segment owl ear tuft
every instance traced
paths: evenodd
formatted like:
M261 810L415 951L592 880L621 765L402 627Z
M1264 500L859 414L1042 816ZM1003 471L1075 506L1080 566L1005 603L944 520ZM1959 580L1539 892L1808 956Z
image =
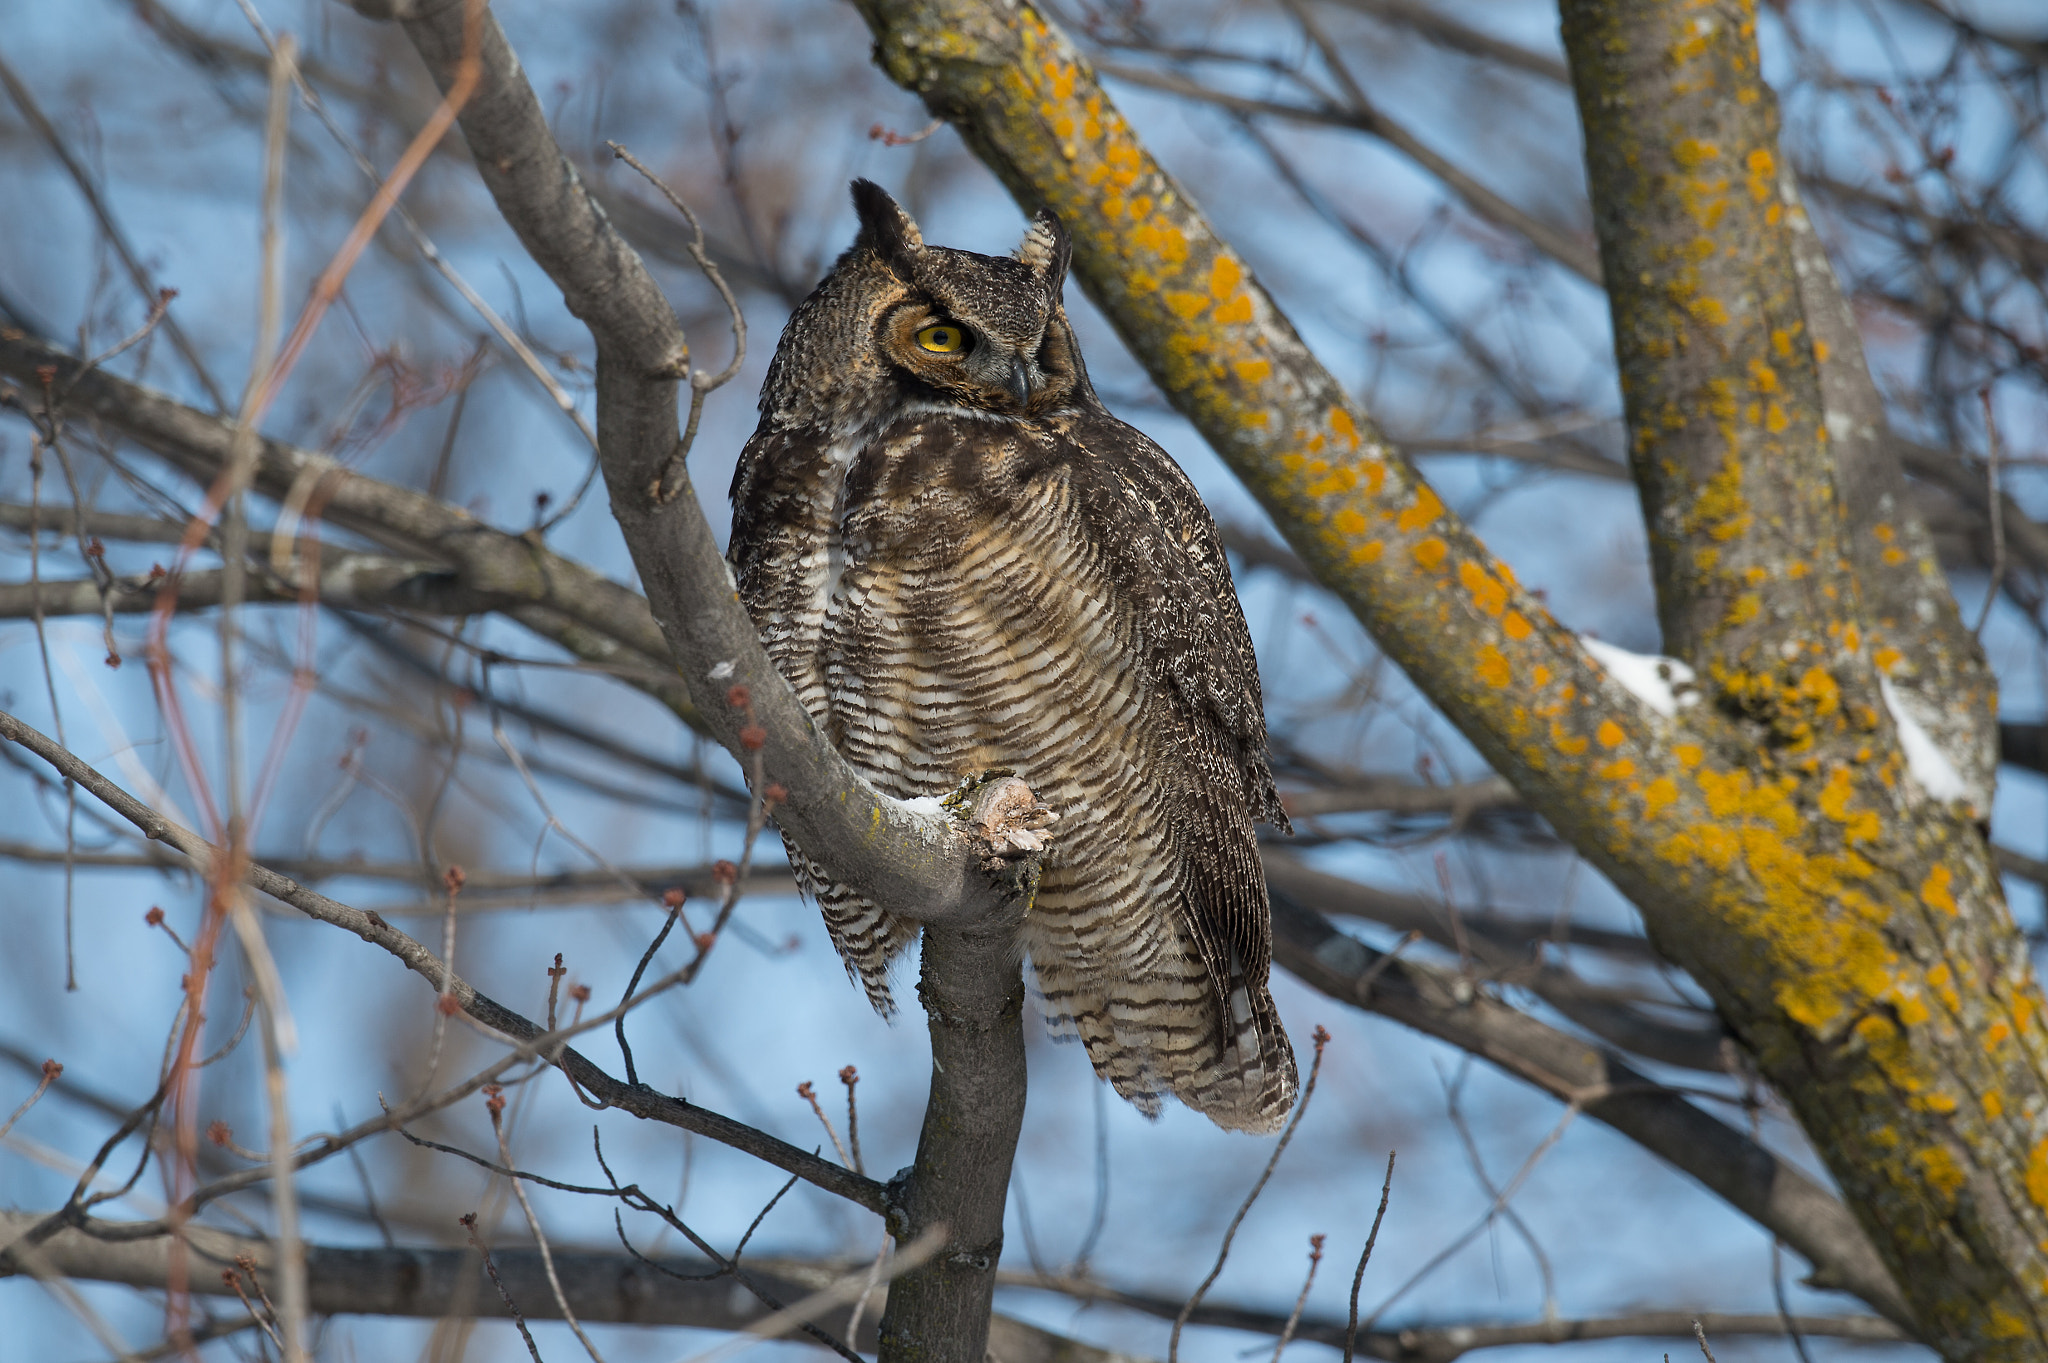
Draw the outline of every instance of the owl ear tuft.
M894 267L907 274L912 260L924 247L920 230L912 219L882 187L867 179L855 179L851 186L852 198L861 226L858 244L869 245Z
M1056 293L1061 289L1071 258L1071 240L1059 217L1049 209L1041 208L1034 216L1031 224L1014 254L1017 259L1029 267Z

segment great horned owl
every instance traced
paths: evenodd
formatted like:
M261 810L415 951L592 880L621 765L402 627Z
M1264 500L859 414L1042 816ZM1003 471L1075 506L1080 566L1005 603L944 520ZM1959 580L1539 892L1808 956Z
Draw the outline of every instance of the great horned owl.
M760 397L761 421L737 464L730 563L771 658L838 749L880 790L899 799L943 795L968 775L1009 767L1057 814L1052 845L1022 932L1049 1025L1082 1041L1097 1073L1150 1116L1169 1093L1226 1128L1266 1132L1280 1124L1296 1093L1296 1064L1269 992L1270 916L1252 822L1286 823L1268 765L1261 694L1251 642L1213 522L1184 473L1159 446L1106 411L1092 389L1061 301L1070 243L1057 217L1041 211L1012 259L926 245L912 219L876 184L854 182L859 236L785 327ZM844 889L791 849L798 880L819 902L834 944L878 1011L893 1012L887 972L918 928Z

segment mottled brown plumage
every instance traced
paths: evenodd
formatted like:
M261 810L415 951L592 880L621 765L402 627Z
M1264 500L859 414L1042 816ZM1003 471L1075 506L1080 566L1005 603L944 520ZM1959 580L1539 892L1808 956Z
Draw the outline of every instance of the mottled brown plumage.
M1024 937L1049 1024L1082 1041L1098 1073L1149 1115L1169 1093L1229 1129L1273 1130L1293 1103L1296 1066L1268 990L1271 924L1252 821L1285 822L1268 767L1260 689L1251 644L1212 520L1185 476L1160 447L1104 410L1092 389L1060 301L1069 245L1055 217L1040 213L1013 260L924 245L910 218L877 186L855 182L860 237L787 324L761 396L761 424L743 452L733 486L735 578L773 659L838 748L881 790L901 798L945 795L966 775L1012 768L1059 817ZM856 897L793 852L798 877L817 897L835 944L879 1011L890 1012L889 965L915 938L916 926Z

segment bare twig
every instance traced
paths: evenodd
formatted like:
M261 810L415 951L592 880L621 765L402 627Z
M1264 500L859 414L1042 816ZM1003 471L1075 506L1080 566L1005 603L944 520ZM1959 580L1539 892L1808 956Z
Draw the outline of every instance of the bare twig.
M865 1174L859 1141L858 1109L855 1091L859 1076L856 1067L848 1064L839 1071L838 1076L847 1093L848 1144L855 1172Z
M19 111L65 169L91 209L147 307L154 307L163 294L133 249L90 173L74 154L11 66L0 56L0 81ZM227 411L228 404L191 342L172 318L164 317L164 329L218 413Z
M1285 1349L1292 1341L1303 1312L1323 1254L1325 1235L1318 1233L1310 1236L1311 1251L1308 1270L1303 1285L1278 1339L1272 1358L1272 1363L1279 1363Z
M854 1169L855 1164L845 1144L841 1140L819 1101L811 1081L804 1081L797 1086L798 1095L807 1101L816 1117L824 1128L843 1165Z
M40 1099L63 1072L63 1065L53 1059L43 1061L41 1069L41 1079L34 1090L0 1126L0 1138L4 1138L13 1127Z
M1580 1111L1579 1104L1573 1103L1566 1108L1559 1121L1529 1155L1517 1171L1476 1221L1418 1269L1361 1322L1361 1328L1368 1329L1397 1301L1475 1237L1494 1219L1515 1195L1545 1154L1560 1140Z
M718 1363L760 1340L775 1338L814 1319L831 1308L852 1301L867 1289L867 1273L848 1274L830 1286L770 1315L732 1339L690 1358L687 1363ZM899 1251L880 1277L884 1282L919 1266L937 1254L946 1242L945 1226L934 1226Z
M474 1211L461 1216L460 1223L466 1228L469 1243L483 1260L484 1266L506 1307L534 1363L543 1363L528 1326L500 1277L488 1248L480 1238L477 1227L478 1216Z
M1325 1049L1330 1039L1328 1032L1319 1025L1314 1032L1314 1057L1296 1109L1259 1177L1226 1228L1214 1265L1207 1276L1187 1301L1176 1318L1170 1335L1168 1357L1169 1363L1176 1363L1182 1330L1224 1268L1232 1242L1241 1224L1267 1183L1304 1117L1314 1092Z
M703 227L686 202L628 150L616 142L607 142L615 157L630 166L652 185L686 219L693 233L685 248L725 303L734 340L734 352L727 366L716 374L694 369L690 374L691 401L677 457L679 464L693 446L705 397L734 378L744 363L747 339L744 313L726 280L706 251Z
M1355 1270L1350 1289L1348 1322L1344 1338L1344 1363L1352 1363L1359 1326L1358 1299L1364 1273L1369 1263L1389 1202L1396 1152L1390 1150L1380 1201L1366 1242Z
M603 1357L578 1321L562 1288L548 1241L526 1193L523 1180L515 1177L508 1182L520 1206L539 1253L549 1283L564 1320L582 1344L593 1363L604 1363ZM486 1088L487 1106L501 1158L509 1169L512 1162L503 1116L504 1102L501 1093Z
M569 1036L612 1022L619 1012L639 1005L682 980L678 971L612 1010L552 1033L477 991L416 940L390 926L377 913L359 911L313 891L259 863L250 862L246 870L250 885L314 918L345 929L391 953L440 991L444 983L462 1011L513 1040L516 1048L477 1083L526 1058L541 1054L603 1103L639 1116L698 1132L752 1154L873 1211L885 1213L890 1204L883 1185L700 1106L661 1095L643 1085L624 1085L565 1044ZM75 755L4 711L0 711L0 738L28 748L154 840L165 843L203 869L218 852L210 843L143 804ZM153 1104L116 1135L121 1139L155 1110Z
M1987 500L1992 542L1992 559L1985 597L1974 632L1980 636L1989 619L2003 585L2006 572L2006 545L2004 499L2001 488L2001 451L1990 386L1986 386L1979 391L1986 431L1987 445L1986 458Z

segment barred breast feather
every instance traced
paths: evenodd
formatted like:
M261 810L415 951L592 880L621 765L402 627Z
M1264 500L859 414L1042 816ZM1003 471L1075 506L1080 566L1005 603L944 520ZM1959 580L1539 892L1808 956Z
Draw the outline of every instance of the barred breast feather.
M744 452L735 488L734 570L772 658L838 748L879 790L903 798L944 794L968 774L1011 767L1059 817L1024 941L1049 1024L1081 1041L1098 1073L1147 1114L1171 1095L1229 1129L1273 1130L1295 1095L1295 1063L1268 990L1271 927L1251 819L1284 822L1269 770L1255 659L1214 526L1185 476L1153 442L1094 406L1034 422L932 405L838 440L764 426ZM915 939L916 927L838 886L793 850L798 875L819 902L835 945L878 1009L890 1011L889 965Z

